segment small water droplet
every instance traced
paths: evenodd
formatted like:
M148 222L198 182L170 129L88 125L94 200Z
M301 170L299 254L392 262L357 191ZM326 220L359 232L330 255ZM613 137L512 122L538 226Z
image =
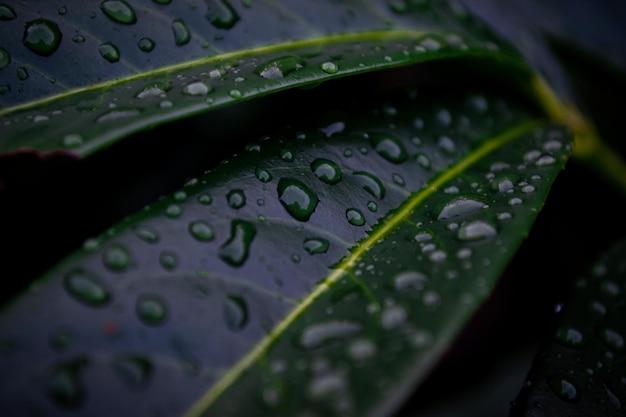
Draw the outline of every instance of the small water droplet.
M81 135L77 134L69 134L63 137L63 146L64 146L68 148L74 148L79 146L83 144L83 139Z
M360 210L355 208L350 208L346 210L346 217L348 221L351 225L358 226L363 226L366 222L365 218Z
M111 246L106 249L103 254L103 262L106 267L111 270L117 272L125 270L129 266L130 262L130 256L127 250L121 246L115 245L116 246Z
M476 220L471 222L463 224L458 230L457 234L457 238L464 241L473 241L485 239L493 237L497 235L497 230L492 225L480 220Z
M295 71L304 67L306 63L304 60L296 56L290 55L274 59L259 66L255 71L255 73L263 78L270 80L282 79Z
M502 193L504 193L514 189L513 181L508 177L506 176L502 176L495 178L492 184L492 188Z
M329 74L333 74L337 73L339 69L338 65L330 61L326 61L320 65L320 67L324 72Z
M255 175L257 179L263 183L266 183L272 180L272 178L273 178L271 174L268 170L256 167L255 171Z
M111 63L119 62L120 56L117 46L110 42L106 42L99 45L98 50L101 56Z
M508 201L509 205L513 206L516 205L522 204L523 202L520 198L516 197L512 198Z
M237 89L233 89L229 91L229 96L235 99L240 99L243 97L243 93L239 90Z
M394 287L397 291L420 290L423 288L427 280L427 276L419 272L413 271L406 271L408 272L403 272L395 276L393 280Z
M580 395L574 384L565 378L560 376L553 376L548 379L548 384L554 393L561 399L567 402L574 403L578 401L580 397Z
M396 184L400 186L405 186L406 183L405 182L404 178L400 175L396 173L395 173L393 174L392 175L392 181Z
M116 355L112 362L112 368L116 374L129 389L140 389L144 388L149 384L153 371L153 365L148 357L137 355Z
M190 223L189 227L189 231L192 236L196 239L203 242L210 241L214 240L214 233L212 228L209 224L201 220Z
M149 227L145 226L136 226L132 229L135 235L145 242L151 244L159 242L159 237L155 230Z
M75 269L65 275L64 280L64 286L68 293L81 302L88 305L97 307L106 305L110 300L111 297L109 293L102 283L97 279L78 269Z
M585 341L582 333L578 330L574 328L567 326L562 326L557 329L555 334L555 338L564 345L575 348L582 347Z
M181 19L174 19L171 24L171 28L173 33L176 46L182 46L188 43L191 38L191 34L185 22Z
M486 205L484 203L465 197L460 197L453 200L444 206L437 218L439 220L451 219L456 217L463 216L481 209Z
M207 12L206 17L211 23L215 27L219 29L230 29L241 19L237 13L227 0L207 0Z
M452 116L450 112L446 109L440 109L442 110L438 111L435 117L436 122L442 127L449 127L452 121Z
M197 96L201 96L206 95L212 91L213 87L201 81L197 81L189 84L184 87L182 91L184 95Z
M223 308L223 314L226 325L230 331L240 331L245 327L248 321L248 307L246 302L241 296L229 295L227 298Z
M104 0L100 6L102 11L110 18L114 21L124 24L133 24L137 21L135 11L126 1L122 0Z
M360 324L350 321L331 320L331 321L310 325L304 329L299 340L300 345L306 349L314 349L330 343L349 338L361 331L362 327Z
M367 208L372 212L376 212L378 210L378 206L376 202L370 200L367 204Z
M351 358L355 360L360 361L373 357L377 352L377 345L367 339L356 339L351 342L348 347L348 353Z
M416 160L419 165L423 168L426 169L430 169L431 167L431 161L428 156L423 153L419 153L417 154L416 155Z
M246 205L246 197L244 191L241 189L233 189L227 193L226 199L229 206L234 209L239 209Z
M623 336L618 332L612 329L608 328L602 328L600 331L600 337L603 342L612 350L618 352L623 352L625 347L624 340Z
M380 179L374 175L368 172L362 171L353 172L354 178L361 187L373 196L379 199L383 199L385 195L385 189Z
M311 167L312 170L318 179L328 184L335 184L339 182L342 178L342 174L340 169L338 165L334 162L330 160L322 158L317 158L312 162Z
M177 267L178 261L176 253L172 251L164 251L160 253L159 262L163 268L169 271L173 270Z
M453 140L449 137L444 135L445 136L441 136L438 140L438 146L445 151L449 153L454 153L456 150L456 146Z
M165 301L160 296L154 295L147 295L145 294L138 297L135 309L137 315L141 321L148 325L155 326L161 325L165 322L167 315L167 309Z
M3 68L7 67L11 60L10 54L4 49L0 47L0 70L5 69Z
M548 166L553 164L557 161L556 160L552 155L547 154L543 154L537 158L535 162L536 167L537 166Z
M317 195L308 187L298 180L287 178L281 178L277 187L279 199L284 208L288 211L291 216L300 221L307 221L315 210L319 202Z
M395 136L390 134L376 133L369 134L371 146L376 150L376 152L387 160L396 164L404 162L407 158L408 154L402 142Z
M58 406L65 409L73 410L79 407L85 400L85 391L81 381L81 375L88 362L85 357L81 356L80 357L70 360L55 366L52 372L50 380L48 381L47 392L48 397Z
M155 43L151 38L147 37L142 37L137 43L137 45L141 51L146 52L150 52L154 49L155 45Z
M9 21L15 19L17 16L14 9L10 6L5 4L0 4L0 21Z
M170 204L165 208L164 212L166 216L172 218L176 218L180 217L183 211L182 207L180 205L174 204Z
M252 223L242 220L231 220L231 226L230 237L221 247L219 253L220 258L227 262L229 264L236 267L241 266L248 257L250 246L256 234L256 230Z
M75 43L84 43L86 40L84 36L80 34L77 34L72 37L72 41Z
M150 83L150 84L143 86L135 95L136 98L143 99L147 99L153 97L164 97L171 88L171 84L167 83Z
M212 202L212 198L209 194L203 193L199 195L198 194L197 201L200 203L204 205L210 205Z
M323 238L315 238L311 238L305 239L303 246L306 251L310 254L315 254L326 253L329 247L329 241Z
M280 152L280 156L283 161L288 162L293 162L294 158L294 156L292 152L290 150L286 149L281 149Z
M55 52L61 43L62 38L62 34L57 24L49 20L41 18L26 23L26 28L23 35L23 42L26 47L37 54L43 56L48 56Z

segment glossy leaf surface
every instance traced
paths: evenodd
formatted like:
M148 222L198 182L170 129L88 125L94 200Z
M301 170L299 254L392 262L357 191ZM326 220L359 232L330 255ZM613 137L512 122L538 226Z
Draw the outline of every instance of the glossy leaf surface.
M0 141L0 152L11 154L18 151L63 152L80 156L88 155L132 133L162 123L291 87L310 85L351 74L451 57L474 57L489 64L504 63L510 67L508 71L529 73L516 52L493 35L458 3L362 1L341 4L333 1L245 2L239 3L216 0L194 3L107 0L99 3L85 2L64 6L50 3L3 5L0 83L0 123L4 132Z
M510 416L546 416L558 414L573 416L623 416L626 399L625 379L626 357L624 310L623 294L626 289L626 264L624 257L626 242L622 241L613 245L596 263L587 275L577 280L570 297L563 307L558 323L551 340L547 340L537 354L527 378L527 382L516 399Z
M532 110L488 92L418 90L376 99L374 104L351 103L331 117L278 131L253 143L203 177L191 180L185 188L127 219L64 260L25 294L6 307L0 318L1 339L0 375L4 389L0 395L0 409L12 415L39 413L54 415L73 409L88 414L106 410L107 414L234 415L388 415L429 372L482 301L488 296L503 270L530 229L551 184L570 152L570 137Z

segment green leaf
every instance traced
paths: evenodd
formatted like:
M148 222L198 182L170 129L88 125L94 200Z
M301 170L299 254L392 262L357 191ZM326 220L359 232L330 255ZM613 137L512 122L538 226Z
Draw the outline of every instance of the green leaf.
M299 415L303 412L337 416L389 415L428 374L491 290L533 223L551 184L572 149L569 135L522 102L487 91L441 88L409 90L404 85L402 93L342 104L339 112L288 127L254 142L204 176L189 181L186 187L137 213L67 257L26 292L6 306L0 318L0 376L3 388L0 403L12 416L30 412L48 415L70 410L117 415Z
M626 324L623 319L625 306L621 296L626 287L624 254L626 250L626 240L621 240L611 246L596 262L587 274L576 281L570 295L562 308L552 336L546 340L536 355L527 377L527 382L520 392L511 411L511 416L542 416L557 413L572 416L623 416L623 405L626 398L624 383L626 364L626 347L624 343Z
M110 0L99 3L83 2L60 8L52 4L2 6L6 17L0 23L4 35L0 51L0 102L0 123L3 127L0 152L11 154L24 151L48 153L60 152L76 156L89 155L133 133L159 124L289 88L314 85L323 81L353 74L453 57L472 57L486 66L505 65L510 79L529 79L530 71L512 48L502 42L458 4L364 1L346 5L331 1L316 1L314 9L306 1L238 3L216 0L190 4L146 1L141 4Z

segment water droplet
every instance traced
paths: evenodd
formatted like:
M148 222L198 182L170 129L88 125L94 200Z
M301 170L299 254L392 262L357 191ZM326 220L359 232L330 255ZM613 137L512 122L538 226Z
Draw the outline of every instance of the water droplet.
M299 69L303 68L306 64L304 60L296 56L284 56L270 61L260 66L254 71L263 78L270 80L282 79L291 73Z
M153 244L159 241L159 237L155 230L149 227L145 226L136 226L132 229L135 235L145 242Z
M76 43L84 43L86 39L85 38L84 36L80 34L77 34L72 37L72 41Z
M398 291L421 290L424 286L427 280L427 276L419 272L413 271L406 271L408 272L403 272L395 276L393 280L394 284L394 288Z
M583 346L585 341L582 333L578 330L574 328L567 326L562 326L557 329L555 334L555 338L560 342L565 345L570 347L577 348Z
M426 169L430 169L431 167L431 161L428 156L423 153L419 153L417 154L416 155L416 160L419 165L423 168Z
M117 246L111 246L106 249L103 254L103 262L106 267L113 271L117 272L125 270L128 266L130 262L130 256L128 252L125 248L115 245Z
M101 10L110 18L115 21L119 23L126 24L133 24L137 21L135 12L133 8L125 1L121 0L106 0L101 3Z
M212 198L209 194L203 193L199 195L198 194L197 201L200 203L204 205L210 205L212 202Z
M504 193L514 189L513 181L508 177L504 176L500 176L495 179L494 180L492 184L492 188L502 193Z
M433 237L430 232L424 231L420 231L422 232L419 232L415 235L414 240L419 243L423 243L433 239Z
M486 205L482 202L471 199L464 197L460 197L453 200L444 206L437 218L439 220L444 220L466 215L481 209Z
M212 25L219 29L230 29L241 19L237 13L227 0L207 0L207 11L206 18L210 21Z
M305 250L310 254L315 254L326 253L329 247L329 241L323 238L309 238L305 240L303 245Z
M5 4L0 4L0 21L9 21L15 19L17 16L14 9L10 6Z
M165 302L160 296L154 295L142 295L138 297L135 309L137 315L141 321L148 325L155 326L161 325L165 322L167 315L167 308Z
M137 45L141 51L146 52L150 52L154 49L155 45L155 43L152 39L147 37L142 37L137 43Z
M520 198L516 197L512 198L508 201L509 205L513 206L516 205L522 204L523 202Z
M170 271L174 270L177 266L178 262L176 253L172 251L164 251L160 253L159 262L163 268L169 271Z
M280 152L280 156L283 161L288 162L293 162L294 158L294 156L292 152L290 150L286 149L281 149Z
M243 97L243 93L239 90L237 89L233 89L229 91L229 96L235 99L240 99Z
M37 19L26 23L26 28L23 35L23 42L26 47L37 54L43 56L48 56L55 52L61 43L62 38L62 34L57 24L47 19Z
M180 205L174 204L170 204L165 208L164 212L166 216L172 218L176 218L180 217L183 211L183 210Z
M338 65L330 61L326 61L320 65L320 67L324 72L329 74L333 74L337 73L339 69Z
M361 331L362 327L360 324L349 321L344 321L335 320L311 325L304 329L299 339L300 345L306 349L314 349L320 347L329 343L338 341L349 338Z
M210 241L214 240L214 233L212 228L209 224L204 221L198 220L190 223L189 227L189 231L192 236L196 239L203 242Z
M240 331L245 327L248 321L248 309L247 304L243 298L238 296L229 295L226 300L223 310L223 314L225 322L229 330L234 331Z
M405 185L405 181L403 177L400 175L396 173L395 173L393 174L392 175L392 181L396 184L400 186L404 186Z
M220 258L227 262L229 264L236 267L242 265L248 257L251 243L257 233L252 223L242 220L232 220L231 225L230 238L221 247L219 253Z
M173 33L176 46L181 46L187 44L191 38L191 34L185 22L181 19L174 19L171 24L171 28Z
M624 340L623 336L615 330L608 328L602 328L600 331L600 337L603 342L612 350L618 352L623 352L625 347Z
M255 171L255 175L258 180L264 183L266 183L272 180L272 178L273 178L271 174L268 170L256 167Z
M566 379L562 377L558 376L553 376L548 379L548 384L552 390L558 397L567 402L574 403L579 400L580 396L574 384Z
M336 134L341 133L345 130L345 123L341 121L339 121L330 124L326 126L319 129L321 131L325 134L327 138L329 138ZM346 155L345 154L345 150L344 152L344 156L348 156ZM350 150L350 154L351 156L351 152Z
M361 187L373 196L379 199L383 199L385 194L385 189L382 183L379 178L368 172L362 171L353 172L354 178Z
M363 226L366 222L365 218L360 210L355 208L350 208L346 210L346 217L348 221L351 225L358 226Z
M70 134L63 137L63 146L64 146L68 148L74 148L80 146L83 142L83 137L77 134Z
M148 385L152 375L153 369L152 363L147 357L136 355L117 355L112 362L112 366L114 371L127 387L131 389L140 389L144 388Z
M307 221L315 210L319 202L317 195L308 187L298 180L286 178L281 178L277 188L280 201L284 208L288 211L291 216L300 221Z
M171 0L153 0L153 2L158 4L165 5L170 4L171 2Z
M47 392L48 397L57 405L65 409L76 409L85 401L85 393L81 381L81 374L84 368L88 365L88 360L82 356L55 366L52 372L51 377L48 383Z
M453 140L447 136L443 135L445 136L441 136L438 140L438 146L445 151L449 153L454 153L456 150L456 146Z
M334 162L330 160L321 158L317 158L312 162L311 167L312 170L318 179L328 184L335 184L341 180L342 176L341 170L338 165Z
M120 58L119 50L115 45L110 42L106 42L99 45L98 50L101 56L107 60L108 62L113 63L118 62Z
M537 166L548 166L553 164L557 161L556 160L552 155L546 154L542 154L541 156L536 159L535 164Z
M465 241L473 241L485 239L493 237L497 235L497 230L491 225L485 222L480 220L476 220L468 223L463 224L458 230L457 235L458 239Z
M206 95L212 91L213 87L201 81L197 81L186 85L183 89L183 94L193 96L199 96Z
M0 47L0 70L4 69L10 63L11 59L10 54L4 49Z
M438 124L442 127L449 127L452 121L452 116L450 112L446 109L442 109L435 115L435 119Z
M153 97L164 97L171 88L171 84L167 83L151 83L146 85L139 90L135 95L136 98L147 99Z
M367 204L367 208L372 212L376 212L378 208L377 203L373 201L369 200Z
M234 209L239 209L244 206L245 206L246 202L246 197L244 191L241 189L233 189L227 193L226 198L229 206Z
M381 314L381 324L384 329L389 330L395 329L403 325L406 321L407 317L407 313L405 309L399 306L392 306L383 310Z
M376 133L369 134L371 146L376 150L376 152L387 160L397 164L403 162L408 158L408 154L404 146L396 136L390 134Z
M377 354L377 349L376 344L366 339L356 339L351 342L348 347L348 353L352 359L359 361L367 359L372 357Z
M92 306L103 306L107 304L111 297L109 293L102 283L97 279L78 269L75 269L64 276L64 286L70 295L82 303Z

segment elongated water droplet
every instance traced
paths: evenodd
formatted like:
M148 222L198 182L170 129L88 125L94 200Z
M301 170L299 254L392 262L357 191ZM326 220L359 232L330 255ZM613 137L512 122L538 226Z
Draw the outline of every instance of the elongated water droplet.
M154 49L155 45L155 43L151 38L147 37L142 37L137 43L137 45L141 51L146 52L150 52Z
M139 90L135 95L136 98L147 99L153 97L164 97L171 88L171 84L162 82L160 83L153 83L146 85Z
M48 383L47 392L49 398L58 406L65 409L76 409L85 401L85 391L81 379L83 370L88 364L88 360L82 356L63 363L54 367L51 377Z
M431 161L428 156L423 153L419 153L417 154L416 155L416 160L419 165L423 168L426 169L430 169L431 167Z
M173 33L176 46L181 46L187 44L191 38L191 34L185 22L181 19L174 19L171 24L171 28Z
M11 59L10 54L4 49L0 47L0 70L4 69L10 63Z
M370 194L378 199L383 199L385 194L385 189L382 183L379 178L368 172L358 171L353 173L353 175L358 184Z
M286 56L274 59L259 66L255 71L256 74L266 79L270 80L281 79L293 72L304 67L306 63L304 60L299 57L291 55L292 56Z
M70 295L79 301L85 304L98 307L106 305L109 301L111 297L104 285L96 278L89 275L83 271L76 268L64 276L64 286Z
M99 45L98 50L101 56L109 62L112 63L118 62L120 58L119 50L112 42L106 42Z
M328 184L335 184L341 180L342 174L340 169L338 165L334 162L330 160L322 158L317 158L312 162L311 167L312 170L318 179Z
M377 350L377 345L367 339L357 339L352 341L348 347L348 352L351 358L359 361L364 360L376 355L378 348Z
M38 19L27 22L23 37L23 42L26 47L37 54L43 56L48 56L55 52L61 43L62 38L62 34L57 24L56 23L46 19Z
M186 85L183 89L183 94L193 96L201 96L206 95L212 91L213 87L201 81L197 81Z
M151 379L154 367L150 359L144 356L136 355L117 355L112 362L112 368L116 374L129 389L142 389L147 387Z
M114 21L124 24L133 24L137 21L135 12L133 8L125 1L121 0L106 0L101 3L101 10L110 18Z
M458 230L457 235L458 239L465 241L473 241L485 239L493 237L497 235L497 231L495 227L485 222L480 220L476 220L468 223L463 224Z
M355 226L363 226L366 222L365 218L360 210L355 208L350 208L346 210L346 217L349 223Z
M329 245L329 241L323 238L309 238L305 240L303 245L305 250L310 254L318 254L327 252Z
M231 225L230 238L221 247L219 253L220 258L227 262L229 264L236 267L241 266L248 257L250 246L256 234L256 229L252 223L242 220L232 220Z
M136 226L132 229L135 235L145 242L150 243L154 243L158 242L159 238L157 232L153 229L149 227L145 226Z
M329 343L334 342L351 337L361 331L362 326L356 322L335 320L317 324L309 325L302 333L299 340L300 345L306 349L314 349Z
M0 4L0 21L9 21L15 19L17 16L14 9L10 6L5 4Z
M239 90L237 89L233 89L229 91L229 96L235 99L240 99L243 97L243 93Z
M370 133L370 143L377 153L390 162L397 164L403 162L408 158L408 154L402 142L395 136L390 134L376 133Z
M208 0L207 3L208 10L206 16L213 26L219 29L230 29L241 19L237 13L227 0Z
M241 189L236 189L229 191L226 197L229 206L234 209L239 209L244 206L245 206L246 202L246 197L244 191Z
M421 290L424 286L427 280L427 276L419 272L413 271L406 271L408 272L403 272L395 276L393 281L394 283L394 288L399 291L417 290Z
M559 376L553 376L548 379L548 384L554 393L561 399L567 402L572 403L578 402L580 395L577 389L574 384L567 379L563 377Z
M437 218L439 220L443 220L463 216L481 209L486 205L482 202L471 199L464 197L460 197L453 200L444 206Z
M619 352L624 352L625 345L624 341L624 337L618 332L612 329L608 328L601 328L599 334L600 332L600 337L607 347L614 351Z
M116 246L111 246L106 249L103 254L103 262L106 267L111 270L117 272L125 270L129 266L130 262L130 256L127 250L120 246L114 245Z
M583 346L585 341L582 333L578 330L574 328L567 326L561 326L556 330L555 337L558 341L567 346L577 348Z
M311 189L301 182L297 180L288 178L281 178L277 187L279 199L281 203L291 216L300 221L308 221L315 210L319 202L319 198Z
M339 69L338 65L333 62L329 61L326 61L319 66L322 70L322 71L329 74L333 74L337 73Z
M192 236L196 239L203 242L210 241L214 239L214 233L212 228L209 224L201 220L190 223L189 227L189 231Z
M135 309L137 315L141 321L148 325L155 326L161 325L165 322L167 315L167 309L165 301L160 296L154 295L141 295L137 301Z
M223 312L225 322L229 330L234 331L240 331L245 327L248 321L248 309L246 301L241 296L229 295L224 305Z

